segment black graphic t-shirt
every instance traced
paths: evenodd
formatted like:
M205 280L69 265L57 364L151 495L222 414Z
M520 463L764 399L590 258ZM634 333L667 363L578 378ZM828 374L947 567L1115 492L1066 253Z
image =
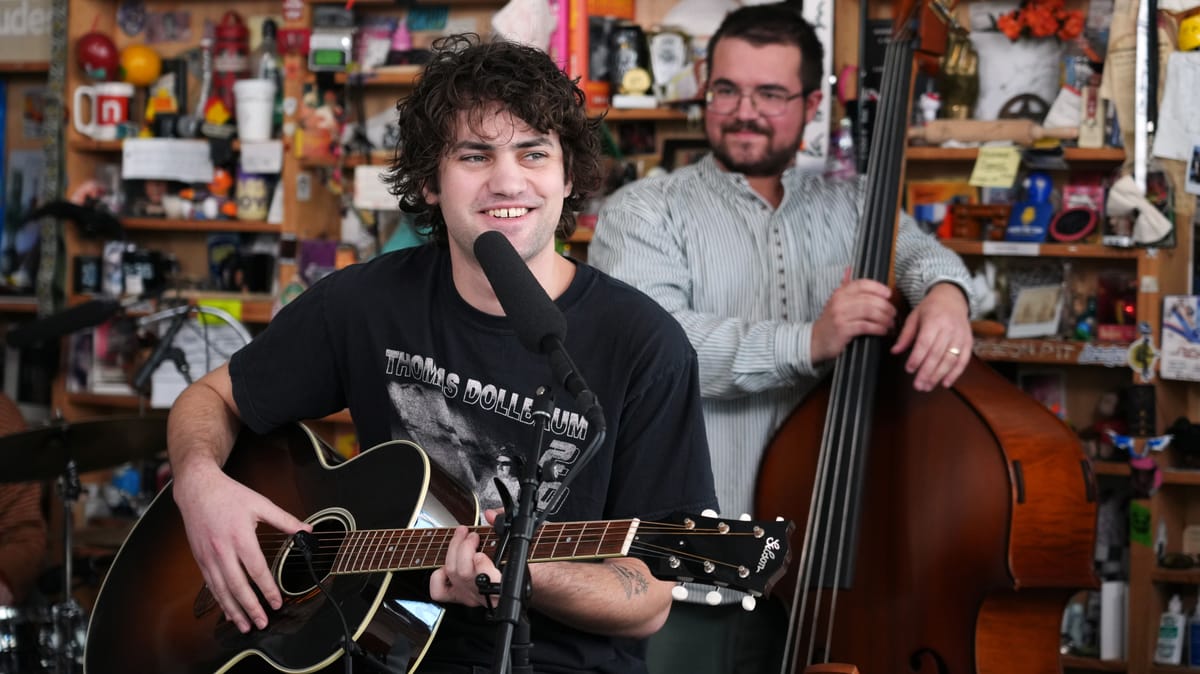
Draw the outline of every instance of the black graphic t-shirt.
M419 444L436 464L476 494L484 508L501 505L494 478L507 485L516 498L519 470L513 458L525 455L536 437L531 411L535 390L553 381L546 357L523 349L506 317L489 316L466 304L452 284L449 252L432 244L385 255L326 277L281 311L262 334L230 360L234 396L245 424L260 433L294 420L320 417L349 407L363 449L398 438ZM556 303L567 319L566 348L603 409L608 431L594 458L582 467L578 463L592 430L567 391L555 390L555 407L544 434L541 462L545 480L537 499L548 504L565 474L579 470L552 521L580 521L636 517L653 520L677 511L697 512L716 505L699 400L696 356L680 327L664 310L640 292L588 266L578 263L574 280ZM579 632L534 613L531 618L537 672L643 672L638 643ZM490 665L494 626L474 620L472 612L450 607L426 660Z

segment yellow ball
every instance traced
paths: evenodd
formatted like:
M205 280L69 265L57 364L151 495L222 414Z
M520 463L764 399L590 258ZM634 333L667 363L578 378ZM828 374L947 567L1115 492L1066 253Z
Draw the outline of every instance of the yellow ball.
M1200 14L1193 14L1181 22L1179 28L1178 46L1180 51L1188 51L1200 49Z
M136 44L125 47L120 53L121 79L136 86L150 86L157 80L162 70L162 61L160 56L152 49L144 45Z

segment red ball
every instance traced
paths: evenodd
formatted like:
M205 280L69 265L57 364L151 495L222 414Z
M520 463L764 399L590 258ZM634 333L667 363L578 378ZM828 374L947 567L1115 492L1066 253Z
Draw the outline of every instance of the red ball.
M77 43L77 54L79 65L87 77L97 81L113 80L117 77L118 69L118 52L112 39L103 33L93 31L82 36Z

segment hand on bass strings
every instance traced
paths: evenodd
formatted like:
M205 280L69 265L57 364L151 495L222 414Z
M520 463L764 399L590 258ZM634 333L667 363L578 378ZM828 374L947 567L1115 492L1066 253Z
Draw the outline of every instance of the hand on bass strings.
M945 282L934 285L926 296L908 316L891 352L896 355L912 347L904 368L911 374L915 373L913 389L928 392L939 386L950 387L965 370L973 348L973 340L969 319L969 308L966 297L958 286Z
M896 311L890 300L891 292L887 286L876 281L867 279L850 280L850 268L846 269L841 285L825 304L821 314L813 324L811 338L811 360L814 364L833 359L840 355L850 341L856 337L864 335L884 336L894 328Z
M485 597L481 594L475 581L478 574L486 574L494 584L501 582L501 573L488 555L480 551L480 536L464 526L458 526L447 547L445 565L434 571L430 578L430 596L435 602L455 603L471 607L486 606ZM501 510L484 510L484 516L487 523L492 526Z
M177 475L174 485L174 497L184 520L189 544L207 585L227 618L243 633L249 632L252 623L261 630L268 626L267 614L251 586L252 581L271 607L277 610L282 604L282 597L268 566L256 533L260 522L290 535L300 530L311 531L311 527L277 506L266 498L238 482L214 465L210 468L194 467L184 475Z

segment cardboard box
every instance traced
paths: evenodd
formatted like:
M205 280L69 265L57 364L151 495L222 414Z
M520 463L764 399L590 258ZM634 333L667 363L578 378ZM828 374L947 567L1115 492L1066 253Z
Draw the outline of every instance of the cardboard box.
M51 0L0 0L0 62L23 62L48 61L50 57Z

